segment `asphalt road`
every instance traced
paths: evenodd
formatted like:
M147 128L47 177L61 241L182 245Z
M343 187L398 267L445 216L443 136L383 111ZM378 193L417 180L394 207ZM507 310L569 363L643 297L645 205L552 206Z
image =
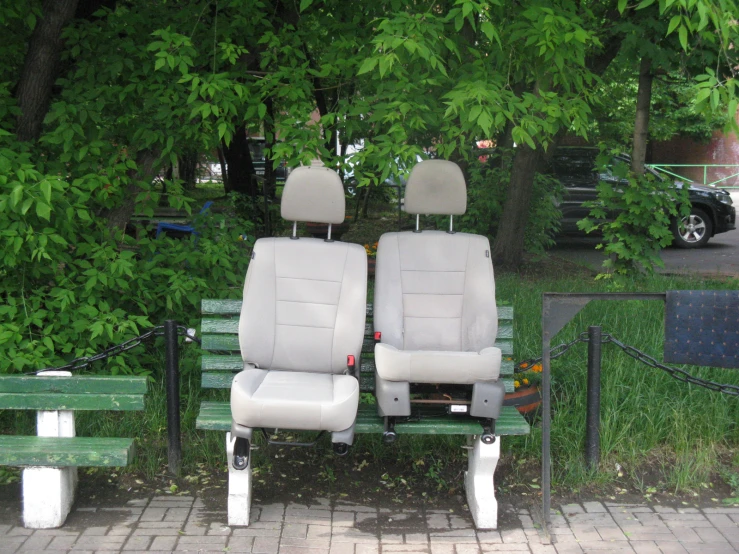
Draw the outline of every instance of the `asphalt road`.
M733 276L739 277L739 229L716 235L709 241L705 247L697 249L683 249L675 247L670 247L662 251L660 255L666 267L659 272L670 273ZM552 254L585 265L596 270L600 268L604 259L604 255L594 247L599 243L598 239L585 236L567 236L558 238L556 246L548 251ZM739 207L739 192L732 192L734 205Z

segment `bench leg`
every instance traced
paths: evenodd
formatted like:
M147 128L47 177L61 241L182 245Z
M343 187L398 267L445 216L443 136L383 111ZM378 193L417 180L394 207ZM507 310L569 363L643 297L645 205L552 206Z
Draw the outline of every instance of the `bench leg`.
M228 470L228 524L234 526L248 526L249 522L252 491L252 460L250 455L249 464L244 470L235 470L232 465L235 439L229 431L226 436L226 447Z
M495 497L494 474L500 455L500 445L501 437L498 436L493 444L484 444L479 436L472 436L467 439L473 442L472 448L468 453L468 469L465 473L465 485L468 504L477 529L497 529L497 522L498 505Z
M41 529L62 527L71 509L74 499L78 476L76 467L53 468L45 467L24 468L22 478L23 510L24 526L28 528ZM75 437L74 411L38 411L37 416L37 435L49 437Z

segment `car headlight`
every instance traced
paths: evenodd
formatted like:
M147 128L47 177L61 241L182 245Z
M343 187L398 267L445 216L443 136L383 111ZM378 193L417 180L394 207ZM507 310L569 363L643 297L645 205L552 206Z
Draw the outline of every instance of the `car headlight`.
M711 193L714 198L720 202L728 205L732 205L733 203L731 196L727 193L722 191L720 192L715 192Z

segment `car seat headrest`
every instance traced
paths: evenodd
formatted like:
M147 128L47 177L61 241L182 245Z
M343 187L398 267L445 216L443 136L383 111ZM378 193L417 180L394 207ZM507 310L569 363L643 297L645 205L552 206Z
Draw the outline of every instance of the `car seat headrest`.
M407 182L405 194L405 211L411 214L435 215L460 215L465 213L467 199L466 186L463 174L458 165L453 162L444 160L424 160L417 164L412 170Z
M336 172L315 162L308 166L303 166L294 169L287 178L282 195L281 206L281 214L282 218L289 221L314 222L330 224L338 224L343 223L345 216L345 195L341 179Z

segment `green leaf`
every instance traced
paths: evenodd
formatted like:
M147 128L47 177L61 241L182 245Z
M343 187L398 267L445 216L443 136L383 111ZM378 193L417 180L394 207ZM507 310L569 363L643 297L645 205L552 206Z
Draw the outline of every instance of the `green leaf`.
M24 188L21 184L15 186L10 195L10 203L11 207L15 207L20 201L23 195Z
M42 181L40 184L40 188L44 198L47 203L51 203L51 184L47 181Z
M313 2L313 0L301 0L300 5L300 9L299 7L300 12L302 12L310 6Z
M357 74L360 75L372 71L377 65L378 61L376 57L372 57L364 60Z
M51 209L49 205L43 202L36 202L36 213L39 217L48 221L50 218Z
M33 197L29 197L24 200L24 201L21 207L21 214L24 215L27 213L30 207L34 200L34 198Z
M667 35L671 34L680 23L682 19L681 15L676 15L672 17L668 26Z
M260 103L258 106L258 115L260 120L262 120L266 117L267 107L264 103Z
M641 2L637 5L636 10L640 10L645 8L651 5L656 1L654 0L642 0L642 2Z
M622 15L625 10L627 5L627 0L618 0L618 10Z
M688 32L686 27L685 26L681 26L678 31L679 39L681 45L683 49L683 50L687 51L688 49Z
M156 60L154 68L156 69L154 70L158 70L164 66L166 62L165 58L160 58Z

